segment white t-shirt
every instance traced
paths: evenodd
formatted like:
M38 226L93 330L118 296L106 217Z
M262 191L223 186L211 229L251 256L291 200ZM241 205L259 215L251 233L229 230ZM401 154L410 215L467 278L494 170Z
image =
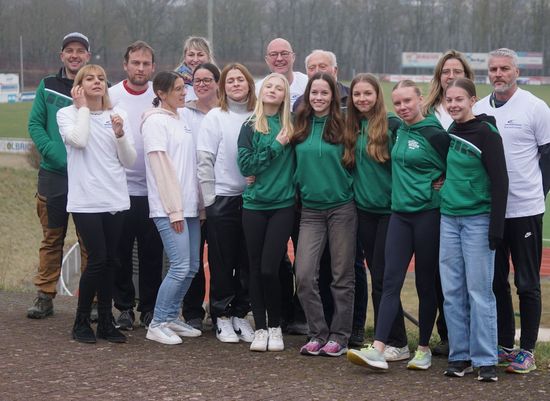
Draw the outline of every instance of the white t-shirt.
M182 119L178 119L168 115L159 113L147 117L142 126L142 131L145 154L156 151L164 151L174 167L177 179L179 180L184 217L199 217L199 186L197 177L195 144L191 133ZM169 217L163 207L154 175L151 169L148 157L145 157L150 217Z
M290 94L291 110L297 98L303 95L305 91L308 82L308 78L306 74L297 71L293 71L293 80L290 86ZM256 96L259 96L259 92L265 78L258 80L255 84L255 88Z
M116 137L113 131L110 118L111 114L119 114L124 121L123 128L128 141L132 142L131 128L127 122L127 116L124 110L116 108L104 111L100 114L90 114L90 131L87 144L84 148L77 148L67 144L68 197L67 212L88 213L114 212L130 209L130 204L125 171L117 155ZM78 111L76 106L72 105L58 110L57 119L61 136L65 140L76 124Z
M252 111L240 113L233 111L222 111L218 106L207 113L202 122L198 138L197 151L203 151L211 153L215 156L214 172L215 176L215 194L222 196L237 196L242 194L246 186L245 178L241 174L237 162L237 143L241 127L244 122L252 113Z
M545 212L545 204L542 183L542 176L539 164L538 146L550 143L550 110L545 102L519 87L514 94L503 106L496 108L490 104L490 95L480 100L474 107L474 115L484 113L495 117L503 143L509 180L509 188L506 218L512 218L536 215Z
M191 132L193 136L195 144L199 143L198 142L198 137L200 129L201 124L206 114L205 114L198 110L186 107L178 109L179 115L184 121L187 126Z
M147 196L147 188L145 166L143 146L143 140L140 131L142 116L143 112L153 107L152 102L155 96L152 87L152 83L150 82L147 90L141 94L135 94L131 93L127 90L122 81L109 89L109 96L113 105L126 111L132 131L134 144L137 155L135 164L131 168L127 168L126 172L129 194L133 196Z
M445 130L448 130L449 126L453 123L453 119L452 118L447 111L443 103L445 101L443 100L444 101L440 104L438 106L435 110L435 114L440 123Z

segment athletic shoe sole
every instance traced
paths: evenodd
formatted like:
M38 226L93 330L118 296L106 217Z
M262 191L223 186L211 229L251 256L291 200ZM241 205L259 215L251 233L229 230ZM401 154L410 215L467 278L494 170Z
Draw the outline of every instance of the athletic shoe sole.
M477 379L478 381L487 382L496 382L498 381L498 377L494 376L496 377L485 378L480 376L479 375Z
M320 350L315 352L314 351L310 351L304 348L303 347L300 351L301 356L302 355L309 356L318 356L320 352Z
M387 362L394 362L406 360L410 359L410 351L409 353L398 355L400 356L388 356L384 355L385 358Z
M370 360L362 355L359 351L351 349L353 350L348 350L347 354L347 358L350 362L359 366L367 367L372 369L379 370L387 370L388 366L387 362Z
M537 369L536 365L531 368L524 370L517 370L510 366L507 367L509 368L506 368L505 372L510 373L522 374L526 374L531 372Z
M37 312L29 312L27 313L27 317L33 319L43 319L49 316L53 315L54 312L53 309L43 313Z
M342 355L347 353L348 349L347 348L343 348L338 352L327 352L322 349L320 350L319 355L323 356L334 357L338 357Z
M452 371L446 370L444 371L444 375L448 377L464 377L465 374L473 373L473 368L470 366L461 371ZM478 380L481 380L479 377L478 378Z
M158 337L157 336L152 334L148 331L146 335L146 339L153 341L154 341L167 345L175 345L183 343L180 337L174 337L174 339L170 338Z

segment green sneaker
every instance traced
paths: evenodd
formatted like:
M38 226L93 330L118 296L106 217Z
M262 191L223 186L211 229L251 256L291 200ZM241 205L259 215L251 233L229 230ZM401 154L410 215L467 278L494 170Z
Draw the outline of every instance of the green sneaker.
M414 356L407 364L407 369L420 370L426 370L431 366L431 362L432 356L431 351L422 351L418 348Z
M368 344L367 347L357 350L353 349L349 349L347 353L347 358L350 362L360 366L363 366L379 370L388 370L388 364L385 359L383 353L379 351L370 344Z

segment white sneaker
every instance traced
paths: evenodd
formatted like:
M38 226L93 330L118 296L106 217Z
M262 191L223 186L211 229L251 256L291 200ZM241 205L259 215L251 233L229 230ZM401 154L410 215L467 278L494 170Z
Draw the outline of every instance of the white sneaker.
M268 350L271 351L283 351L284 349L284 345L282 332L281 327L275 327L271 328L272 327L268 328L269 337L268 342Z
M250 350L253 351L265 352L268 348L268 331L264 329L259 329L254 332L254 338L250 346Z
M232 317L231 320L234 331L240 340L247 342L252 342L254 339L254 331L251 326L248 320L245 318Z
M219 341L227 343L239 343L239 338L235 332L230 318L224 317L218 317L216 321L216 336Z
M410 353L408 345L402 347L386 346L384 352L384 356L386 360L386 361L390 362L397 361L406 360L410 358Z
M166 326L174 332L181 337L198 337L202 335L201 331L196 329L179 319L172 320L174 321L167 322Z
M146 338L150 340L169 345L181 344L182 340L174 331L167 327L167 322L161 323L156 325L150 324L147 331Z

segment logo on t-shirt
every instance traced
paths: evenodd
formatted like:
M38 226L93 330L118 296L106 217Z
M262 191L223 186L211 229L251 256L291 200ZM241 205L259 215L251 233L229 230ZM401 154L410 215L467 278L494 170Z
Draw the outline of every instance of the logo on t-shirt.
M507 120L504 127L507 128L522 128L522 124L516 120L510 119L512 120Z
M415 150L419 148L421 148L420 147L419 143L415 140L413 139L409 139L408 142L408 149Z

